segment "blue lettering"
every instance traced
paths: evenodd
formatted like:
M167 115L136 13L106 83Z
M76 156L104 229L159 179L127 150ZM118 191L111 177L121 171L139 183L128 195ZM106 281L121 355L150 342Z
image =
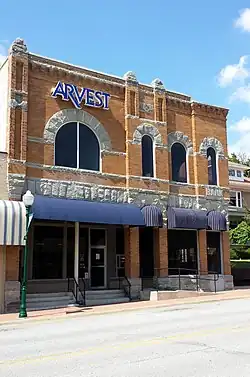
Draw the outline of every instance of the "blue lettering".
M80 94L76 86L74 84L76 98L79 104L81 104L81 102L82 102L85 95L86 90L87 90L86 88L82 88L81 92Z
M62 97L62 99L65 99L66 92L64 83L61 83L59 80L54 90L51 95L52 95L52 97L56 98L58 95Z
M109 102L110 94L103 92L104 102L103 108L106 109L110 108L108 106Z
M97 102L95 102L95 106L98 107L103 107L103 101L102 92L98 91L96 92L95 93L95 100L96 98Z
M94 97L94 95L95 91L91 89L86 89L86 98L85 105L90 106L95 106Z
M70 84L65 84L65 88L67 95L67 101L69 97L69 99L70 99L76 108L81 109L80 103L78 102L76 97L75 86Z

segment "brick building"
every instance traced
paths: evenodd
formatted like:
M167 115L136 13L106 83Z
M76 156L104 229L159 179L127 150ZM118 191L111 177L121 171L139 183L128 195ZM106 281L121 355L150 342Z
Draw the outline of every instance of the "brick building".
M209 272L219 273L218 289L232 289L227 226L227 212L229 198L226 121L228 110L192 101L189 96L168 91L159 79L155 79L150 85L140 84L134 73L129 72L122 78L82 68L29 53L24 42L18 38L11 46L8 58L0 72L1 87L6 89L1 93L1 135L6 135L0 149L7 154L7 179L9 200L20 201L24 192L28 189L34 194L33 219L29 232L29 293L54 293L66 290L68 277L85 285L87 291L117 287L118 281L127 293L129 285L133 298L139 297L143 279L152 279L152 287L156 282L161 289L175 286L178 279L174 278L180 270L186 277L184 284L188 284L188 276L197 272L205 278L199 282L206 289L210 289ZM19 290L20 246L1 246L6 254L5 269L6 273L5 294L17 297ZM11 281L11 289L6 284Z

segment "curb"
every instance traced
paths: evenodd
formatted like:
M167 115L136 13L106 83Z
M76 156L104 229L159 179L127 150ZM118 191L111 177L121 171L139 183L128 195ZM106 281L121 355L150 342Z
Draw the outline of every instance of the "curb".
M241 299L245 299L250 298L250 292L247 294L242 294L238 296L233 296L229 297L221 295L216 297L211 296L207 296L199 297L196 301L194 298L178 299L167 300L157 301L150 304L138 306L132 306L120 307L114 308L110 310L90 311L88 307L78 310L71 311L66 309L64 312L51 314L43 314L32 317L28 317L24 319L18 319L2 321L0 317L0 326L9 325L19 325L33 323L37 322L39 323L49 321L56 321L63 320L74 317L87 316L97 316L111 314L130 312L135 311L155 309L164 307L169 308L176 306L179 306L191 304L193 305L213 302L226 301Z

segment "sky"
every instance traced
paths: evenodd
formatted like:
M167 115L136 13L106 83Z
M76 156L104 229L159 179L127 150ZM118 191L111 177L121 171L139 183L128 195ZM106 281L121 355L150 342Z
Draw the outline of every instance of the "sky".
M187 94L194 100L230 109L227 123L229 152L243 152L250 156L250 0L212 0L208 1L192 0L123 0L97 0L93 1L77 0L45 0L38 2L27 0L20 2L16 0L2 0L0 6L0 63L4 60L11 42L18 37L24 38L30 52L123 77L127 71L134 71L140 82L150 84L154 78L160 78L167 89Z

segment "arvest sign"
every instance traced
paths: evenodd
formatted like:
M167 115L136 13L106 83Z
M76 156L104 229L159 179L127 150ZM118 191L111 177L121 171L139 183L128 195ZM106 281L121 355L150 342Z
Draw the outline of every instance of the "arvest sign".
M76 85L64 83L58 80L56 87L52 89L52 97L55 98L59 96L65 101L71 101L74 106L78 109L81 109L82 104L93 107L100 108L107 110L109 109L109 104L110 94L105 92L100 91L96 91L92 89L86 88L82 88L78 89Z

